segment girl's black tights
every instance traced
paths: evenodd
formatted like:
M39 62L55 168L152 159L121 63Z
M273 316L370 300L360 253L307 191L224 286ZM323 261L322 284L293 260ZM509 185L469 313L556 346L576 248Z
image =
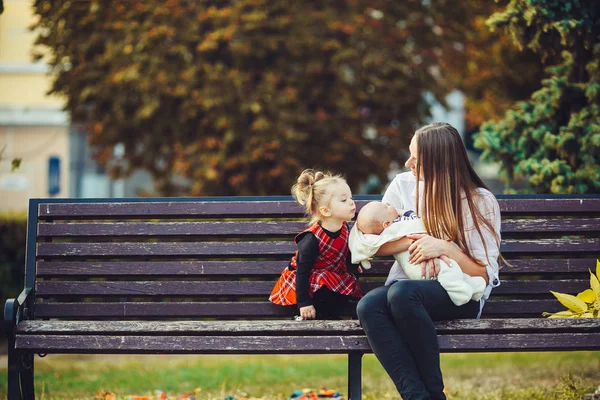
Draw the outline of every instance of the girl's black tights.
M349 299L349 297L336 292L332 291L325 287L322 287L313 294L312 298L316 313L316 319L324 320L339 319Z

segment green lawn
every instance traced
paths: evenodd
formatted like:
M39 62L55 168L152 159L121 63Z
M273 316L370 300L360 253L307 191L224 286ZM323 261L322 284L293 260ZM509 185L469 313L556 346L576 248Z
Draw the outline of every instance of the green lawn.
M36 394L38 400L61 399L92 399L101 389L116 393L118 399L126 399L130 395L154 395L156 390L162 390L172 398L201 389L196 399L223 399L228 396L257 399L286 399L294 390L307 387L318 388L323 386L346 393L346 358L341 356L108 356L50 355L44 358L36 358ZM442 354L442 365L449 399L540 399L581 399L583 394L592 392L600 383L600 352L568 352L564 353ZM372 355L364 356L363 369L363 396L364 400L394 399L399 397L385 373ZM6 399L7 383L6 356L0 356L0 399Z

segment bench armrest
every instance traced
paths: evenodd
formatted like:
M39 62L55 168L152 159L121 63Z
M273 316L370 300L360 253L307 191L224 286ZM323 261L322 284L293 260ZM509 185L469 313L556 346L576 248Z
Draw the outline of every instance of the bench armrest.
M21 293L16 299L7 299L5 303L4 312L4 325L6 334L9 338L13 336L15 327L24 315L24 306L28 301L31 294L32 290L31 288L25 288Z

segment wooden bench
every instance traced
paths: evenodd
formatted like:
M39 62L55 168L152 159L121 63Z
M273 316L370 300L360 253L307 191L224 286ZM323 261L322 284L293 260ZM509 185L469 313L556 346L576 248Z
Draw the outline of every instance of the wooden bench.
M348 308L349 319L338 321L291 321L292 310L273 305L266 300L274 282L294 251L293 236L305 226L301 210L289 197L234 197L222 198L135 199L119 200L31 199L29 210L25 288L18 298L5 302L5 327L9 337L8 399L33 399L34 366L33 357L35 353L164 354L348 354L348 398L361 399L361 356L371 351L366 338L356 319L353 307ZM494 291L481 320L462 320L438 323L439 342L443 352L470 352L600 350L600 319L549 320L540 313L564 309L549 291L576 293L589 287L589 273L600 256L600 195L573 197L521 197L499 196L503 219L503 254L513 265L501 268L502 285ZM379 259L360 279L365 292L381 284L392 261Z

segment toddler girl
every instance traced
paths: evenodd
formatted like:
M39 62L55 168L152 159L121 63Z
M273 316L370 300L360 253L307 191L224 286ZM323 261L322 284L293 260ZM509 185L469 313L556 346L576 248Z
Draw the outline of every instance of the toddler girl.
M350 297L359 298L363 296L354 272L359 268L351 265L348 249L349 230L346 222L354 217L356 210L351 191L345 180L341 176L310 170L304 170L292 188L292 194L312 218L307 228L294 238L298 248L289 265L282 273L275 285L269 298L272 303L285 306L298 304L300 319L338 319L343 307Z

